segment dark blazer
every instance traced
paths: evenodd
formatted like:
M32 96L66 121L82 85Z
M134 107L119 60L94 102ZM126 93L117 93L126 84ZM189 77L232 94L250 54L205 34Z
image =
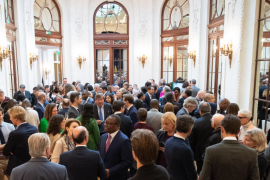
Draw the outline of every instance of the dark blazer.
M159 100L161 91L163 90L163 87L162 86L158 88L157 91L156 95L156 99Z
M37 98L36 97L32 92L31 96L32 100L31 105L33 107L37 105Z
M264 153L264 152L265 151L261 152L262 153L258 155L258 164L260 176L260 178L261 180L264 176L265 171L266 173L267 165L267 161L266 157Z
M103 179L107 177L107 173L100 155L99 152L88 149L86 146L85 146L74 147L76 148L72 151L68 151L61 154L59 164L63 165L67 168L69 180L97 180L97 177L103 178Z
M259 174L258 161L257 156L257 152L253 149L249 148L241 143L237 140L223 140L221 143L211 146L206 149L204 163L202 170L199 177L203 180L210 179L227 180L231 179L232 180L248 180L246 179L258 180L260 179Z
M145 98L144 103L146 104L147 108L151 109L150 108L150 103L151 99L148 93L145 93Z
M112 111L112 107L111 104L107 103L104 102L104 107L103 122L102 121L101 125L99 125L100 132L103 133L104 131L104 122L112 113L113 115ZM93 109L96 120L100 120L98 110L97 104L94 104L94 105Z
M211 135L206 142L205 147L206 148L213 145L220 143L222 141L221 134L221 128L217 128L219 129L214 130Z
M125 135L120 131L119 131L114 138L109 147L107 153L106 150L106 142L108 137L108 133L102 135L100 141L99 151L104 163L106 169L109 169L110 177L105 180L126 180L128 176L128 169L131 168L133 161L132 150L131 143L127 136Z
M216 114L217 108L217 104L215 103L208 102L211 107L211 113L212 115ZM200 118L201 117L199 113L199 109L198 106L194 113L194 115L196 118Z
M133 130L133 125L130 117L125 115L121 113L115 115L118 115L120 117L121 121L120 129L122 133L124 133L129 139Z
M28 99L30 103L32 103L32 99L31 94L30 92L25 90L25 98L27 98ZM14 93L14 95L13 99L17 99L18 95L21 94L21 91L18 91Z
M128 179L129 180L170 180L169 175L166 169L163 167L159 165L157 165L153 163L154 164L146 165L145 165L139 168L134 176Z
M33 158L24 164L21 165L13 169L11 175L11 180L40 180L44 179L57 180L68 180L68 176L67 172L66 167L55 163L50 162L47 158L39 157L37 158Z
M163 113L164 106L165 106L167 102L165 96L161 96L163 97L160 97L159 102L160 106L159 107L159 111Z
M133 105L132 108L131 106L129 110L127 110L126 115L130 117L132 121L134 127L135 123L139 122L138 121L137 112L137 110Z
M197 173L194 164L194 156L192 151L189 145L186 144L185 140L174 136L172 138L168 139L165 145L165 154L167 165L167 169L169 173L170 177L171 180L197 180Z
M10 132L8 140L6 144L3 149L3 155L5 156L9 156L9 161L7 167L6 173L10 176L12 169L30 160L31 158L29 154L28 139L32 134L37 133L37 129L35 126L31 125L28 123L24 123L20 125L14 131ZM9 154L12 153L13 155Z
M184 103L185 98L183 97L181 97L178 101L178 103L182 105L182 108Z
M190 114L184 109L184 107L178 111L176 115L176 117L179 117L180 115L184 115L188 114L186 115Z
M69 111L70 107L66 108L64 108L60 111L58 111L58 114L60 114L64 116L65 118L65 113L67 113Z
M44 117L45 107L42 107L38 102L35 109L37 112L39 117L39 121L40 120Z
M191 133L189 137L190 146L194 153L194 157L195 161L202 161L202 155L204 154L205 150L205 146L206 142L211 135L212 131L214 130L211 126L211 121L212 115L208 113L206 114L205 114L200 118L196 120Z
M71 106L68 111L69 115L69 118L75 118L76 119L79 115L80 117L80 114L77 109L76 109L72 106Z
M93 98L91 98L89 97L87 102L84 102L87 100L82 100L82 105L87 104L93 104L94 101Z

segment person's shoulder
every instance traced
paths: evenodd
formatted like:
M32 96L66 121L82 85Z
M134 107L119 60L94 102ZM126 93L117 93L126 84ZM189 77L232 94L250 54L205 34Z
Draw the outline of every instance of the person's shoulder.
M109 137L108 136L108 133L103 134L100 138L100 139L105 138Z
M67 171L66 170L66 167L63 165L62 165L55 163L49 161L48 163L50 164L48 165L54 169Z
M156 136L158 137L164 134L165 132L165 131L161 129L157 132Z

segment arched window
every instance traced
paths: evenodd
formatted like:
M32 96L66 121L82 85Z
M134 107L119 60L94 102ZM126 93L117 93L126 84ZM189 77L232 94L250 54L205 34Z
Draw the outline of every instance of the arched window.
M269 127L268 122L269 116L270 100L269 96L270 96L269 88L269 84L270 56L270 2L267 0L260 0L260 10L258 28L257 49L255 63L255 70L254 87L253 102L253 106L254 120L258 119L258 127L266 131Z
M124 6L117 2L110 3L106 2L99 5L94 14L94 48L95 52L94 56L95 60L95 82L98 83L105 81L109 84L118 84L121 88L124 82L128 81L129 77L128 69L129 55L129 17L127 12Z
M219 101L221 93L222 68L222 64L220 50L220 41L223 37L224 31L224 20L225 4L225 0L210 0L210 5L209 26L208 24L209 31L208 58L207 79L207 90L213 92L215 96L216 101Z
M183 79L187 79L188 73L188 50L189 28L189 0L166 0L163 7L162 11L161 24L162 24L161 29L162 47L161 72L161 78L163 78L168 82L174 82L178 77L182 77Z
M14 9L13 0L4 0L4 10L5 14L6 30L6 38L8 42L9 46L8 44L9 50L13 51L12 52L11 54L7 59L8 63L8 68L10 79L10 94L12 95L17 91L18 83L18 77L17 73L18 71L16 51L16 29L14 18Z
M34 23L36 40L36 44L39 45L61 46L62 42L61 29L61 18L59 8L56 3L55 0L36 0L34 4Z

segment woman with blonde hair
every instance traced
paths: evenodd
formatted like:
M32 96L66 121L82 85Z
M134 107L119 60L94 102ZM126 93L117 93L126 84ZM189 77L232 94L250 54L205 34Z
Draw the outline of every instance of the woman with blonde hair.
M253 126L252 115L250 111L248 110L243 109L238 112L238 118L240 119L241 123L239 138L239 141L242 141L245 135L246 130L254 129L257 128Z
M267 160L265 155L264 152L267 147L267 142L265 132L260 129L256 128L254 129L246 130L244 140L243 139L243 144L244 144L250 148L255 149L257 153L258 161L258 165L260 174L260 178L261 180L267 167Z
M62 134L61 133L61 137L56 143L52 154L51 161L51 162L58 163L59 163L60 155L65 152L68 151L72 151L75 147L75 145L73 141L72 134L73 131L76 127L81 126L81 122L78 120L72 118L67 120L66 119L65 128Z
M213 94L207 93L206 93L204 97L204 102L208 102L215 103L215 96Z
M157 139L158 139L160 145L159 150L158 156L156 162L157 165L161 165L166 168L166 161L164 153L164 146L167 140L172 137L175 133L176 129L175 122L176 124L176 119L177 119L174 113L172 112L166 112L162 117L161 119L162 129L158 131L157 135Z
M173 112L174 114L174 105L172 103L168 102L167 102L164 107L163 111L164 115L166 112Z

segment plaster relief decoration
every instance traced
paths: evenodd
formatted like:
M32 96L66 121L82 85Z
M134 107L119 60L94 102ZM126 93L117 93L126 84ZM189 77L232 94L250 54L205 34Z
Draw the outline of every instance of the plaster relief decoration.
M28 31L29 31L32 26L31 18L31 14L29 8L30 7L27 7L26 14L26 19Z
M194 15L193 24L195 31L196 32L197 32L198 20L198 7L196 3L194 10Z
M146 22L145 17L143 17L141 22L140 25L140 33L143 40L145 39L145 35L147 30L146 26L147 24L147 20Z
M233 0L231 1L232 7L232 18L234 18L235 11L235 7L237 0Z
M76 23L76 31L79 39L81 39L81 38L83 31L82 24L82 20L79 18L78 18L75 23Z

